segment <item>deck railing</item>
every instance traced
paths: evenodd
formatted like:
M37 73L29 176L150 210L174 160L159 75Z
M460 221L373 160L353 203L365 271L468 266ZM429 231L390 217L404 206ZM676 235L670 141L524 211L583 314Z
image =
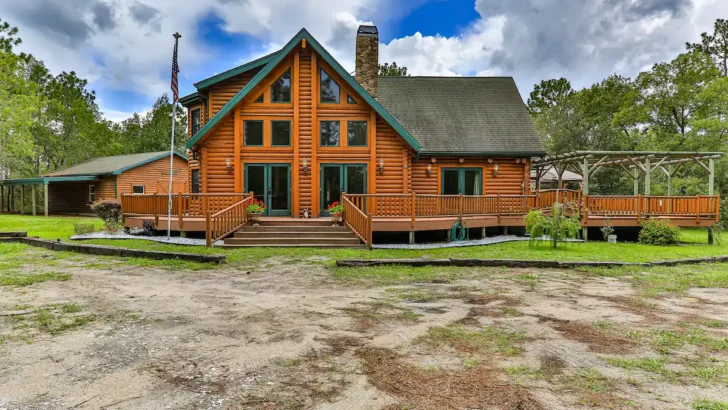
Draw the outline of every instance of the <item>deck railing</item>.
M344 194L342 200L343 208L344 206L343 217L344 222L370 249L372 242L372 215L364 213L361 208L356 205Z
M242 227L248 221L247 208L253 199L252 191L247 197L220 211L214 214L208 211L206 215L206 244L208 248L215 242L223 238Z
M536 191L536 208L550 208L553 204L557 202L561 203L580 204L582 199L581 191L562 189L555 189L551 190L544 190Z
M249 196L249 194L237 193L224 193L220 194L202 193L183 193L181 194L172 194L172 215L176 216L195 217L205 217L207 212L216 213L225 209ZM168 194L121 194L122 213L126 216L147 216L154 215L165 216L167 212Z

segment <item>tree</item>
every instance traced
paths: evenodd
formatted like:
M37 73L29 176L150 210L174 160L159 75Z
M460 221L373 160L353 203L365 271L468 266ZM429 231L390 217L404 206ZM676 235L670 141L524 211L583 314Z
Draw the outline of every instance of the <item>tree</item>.
M120 136L120 142L123 146L122 151L126 153L148 152L169 150L171 133L171 122L172 105L167 94L163 94L155 103L151 110L142 116L135 113L132 117L122 122L116 129ZM187 117L182 109L177 107L176 111L175 140L175 146L177 150L183 151L186 141Z
M534 86L534 90L530 94L527 104L529 111L533 114L539 113L562 102L567 98L574 93L570 82L563 78L546 80Z
M408 76L407 71L407 67L399 67L395 61L390 64L385 62L385 63L379 65L379 76Z
M728 20L721 19L717 19L714 25L714 31L712 35L705 32L701 34L701 43L686 43L687 50L696 51L709 55L713 60L717 67L721 70L722 76L728 76Z
M557 248L559 242L564 242L571 238L575 239L579 237L581 226L578 217L578 210L568 205L560 203L554 203L551 208L550 214L546 214L539 210L532 210L525 216L524 221L528 233L530 237L529 244L532 245L538 242L548 240L552 248ZM571 216L566 216L568 212ZM544 238L548 235L548 239Z

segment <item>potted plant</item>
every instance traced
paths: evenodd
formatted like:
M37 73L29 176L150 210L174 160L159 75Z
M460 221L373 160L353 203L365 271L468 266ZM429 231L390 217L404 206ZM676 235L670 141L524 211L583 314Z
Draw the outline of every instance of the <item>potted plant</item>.
M263 202L258 200L254 198L252 202L247 206L247 213L251 222L253 226L259 226L261 215L266 211L266 206Z
M336 201L329 205L328 209L327 209L331 217L333 225L335 226L339 224L340 223L343 212L343 206L340 202Z

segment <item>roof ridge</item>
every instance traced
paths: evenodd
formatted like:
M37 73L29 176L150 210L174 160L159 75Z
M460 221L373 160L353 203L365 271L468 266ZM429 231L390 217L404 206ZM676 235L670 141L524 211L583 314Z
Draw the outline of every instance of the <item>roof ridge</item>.
M381 76L380 74L379 78L396 79L414 79L421 78L444 79L513 79L513 76Z

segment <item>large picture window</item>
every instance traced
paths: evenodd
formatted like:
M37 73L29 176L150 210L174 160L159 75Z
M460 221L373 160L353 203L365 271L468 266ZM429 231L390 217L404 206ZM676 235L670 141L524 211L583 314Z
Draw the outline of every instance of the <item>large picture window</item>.
M271 121L271 146L291 146L291 121Z
M347 142L348 146L367 146L367 121L347 121Z
M271 102L276 103L291 103L291 72L290 68L276 80L271 87Z
M340 121L320 121L320 146L340 146Z
M322 68L320 71L320 103L340 103L340 88L338 84L325 72Z
M199 130L201 125L201 111L200 109L196 109L191 111L191 135L195 135Z
M244 123L244 146L263 146L264 136L263 121L246 120Z

